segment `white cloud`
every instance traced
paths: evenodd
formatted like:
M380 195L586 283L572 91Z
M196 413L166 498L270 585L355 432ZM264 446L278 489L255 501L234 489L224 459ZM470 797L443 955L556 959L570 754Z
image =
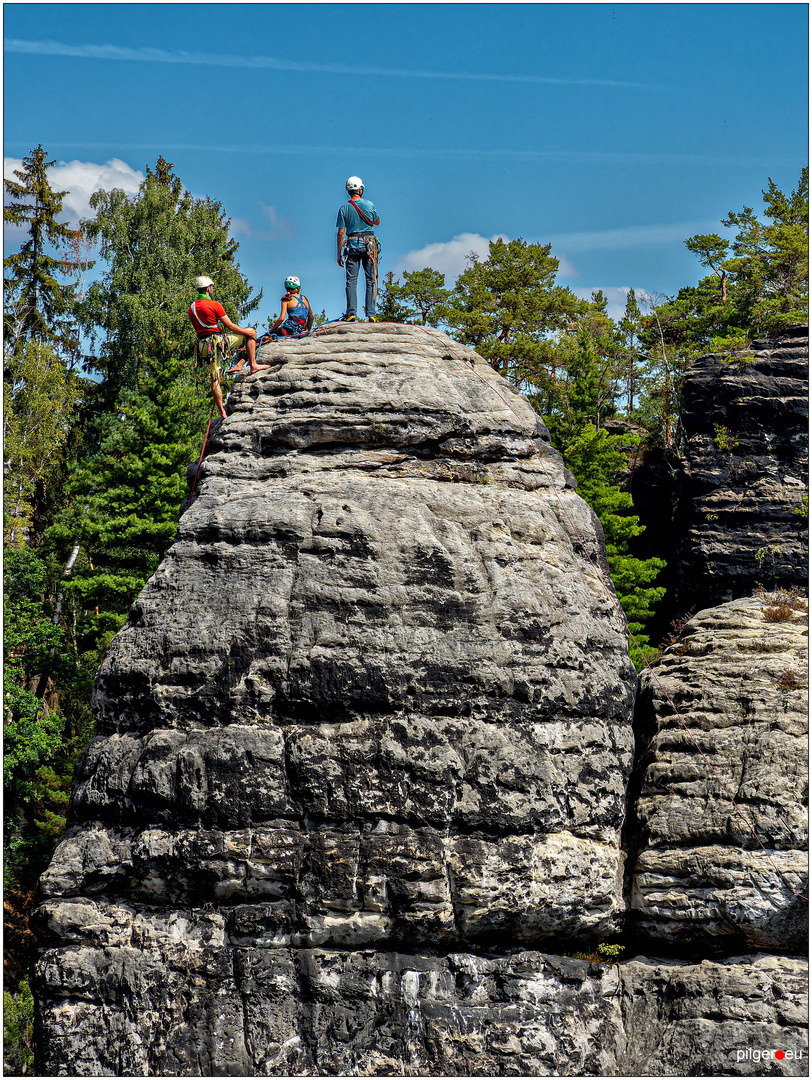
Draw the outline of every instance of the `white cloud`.
M548 237L542 242L551 242L554 249L575 252L624 249L654 244L671 243L681 243L689 236L715 227L712 222L694 222L679 224L660 224L641 226L629 226L617 229L597 231L559 234Z
M90 206L90 197L96 190L111 190L116 187L129 195L136 194L145 174L133 169L122 160L114 158L102 165L75 160L67 163L60 162L50 170L49 179L51 186L57 190L65 190L69 193L64 197L64 206L72 221L77 223L80 218L91 217L93 213Z
M462 271L466 268L468 253L475 252L479 259L487 258L489 251L489 242L501 239L505 241L509 239L505 234L497 234L489 239L474 233L464 233L456 236L450 241L426 245L422 248L408 253L400 259L396 266L396 274L405 270L414 271L428 267L446 274L446 287L450 287Z
M395 268L395 272L412 271L430 267L446 274L446 287L451 287L458 276L467 267L467 256L473 251L481 261L489 256L489 243L501 239L508 243L509 237L505 234L496 234L489 239L479 234L471 233L464 233L456 236L450 241L426 245L422 248L408 253L399 260ZM559 261L558 277L576 279L581 276L574 265L564 257L553 251L552 253Z
M552 249L551 254L558 259L559 266L557 278L576 279L580 278L580 274L573 264L564 256Z
M241 234L250 238L271 241L292 239L295 234L295 230L291 219L279 215L275 206L259 203L262 216L267 219L270 225L270 229L256 230L248 220L242 218L232 219L231 224L231 231L235 234Z
M115 158L103 164L77 161L59 162L48 170L48 181L53 190L67 191L63 201L65 216L60 218L78 226L80 218L90 218L93 214L90 205L90 197L97 190L123 189L128 195L136 194L145 175L133 169L122 160ZM3 162L3 178L16 179L13 175L14 171L22 169L22 160L6 157Z
M495 72L463 72L414 70L341 64L327 64L261 55L232 54L217 52L203 54L183 51L170 51L149 47L136 47L82 44L76 45L48 40L37 41L16 39L7 39L4 43L4 52L46 56L65 56L80 59L120 62L125 61L153 63L188 64L210 67L217 66L308 72L320 72L354 76L389 77L535 84L640 87L646 84L609 79L587 78L558 78L534 75L503 74Z

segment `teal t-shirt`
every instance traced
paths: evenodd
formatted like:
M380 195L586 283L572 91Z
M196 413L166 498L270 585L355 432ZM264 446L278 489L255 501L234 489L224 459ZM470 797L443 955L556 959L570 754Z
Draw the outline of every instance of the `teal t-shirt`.
M343 228L347 236L356 233L373 231L373 227L365 223L348 199L338 210L336 227L339 229ZM366 199L358 199L356 201L367 218L372 221L376 220L379 215L373 203Z

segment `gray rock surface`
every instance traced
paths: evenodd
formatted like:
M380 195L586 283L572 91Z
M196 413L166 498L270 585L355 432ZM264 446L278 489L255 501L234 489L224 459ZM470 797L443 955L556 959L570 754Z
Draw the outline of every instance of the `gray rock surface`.
M746 360L731 363L729 357L711 355L701 358L686 371L682 394L681 418L684 440L678 511L679 529L678 610L680 614L752 594L757 584L769 588L808 587L808 521L797 514L808 491L808 326L796 326L777 339L754 342Z
M229 401L231 414L211 439L193 502L181 519L178 540L140 596L100 670L93 697L100 732L77 769L70 830L41 883L43 896L112 894L182 903L274 901L279 938L306 945L407 941L448 945L505 935L506 943L610 933L619 927L623 859L618 847L633 747L630 719L635 681L619 616L608 593L600 527L547 442L546 429L522 398L479 358L442 335L383 324L335 328L323 336L263 349L270 370L243 381ZM579 531L599 571L591 568L571 529Z
M797 958L753 955L695 963L640 957L623 965L600 965L559 955L615 935L625 918L621 840L634 747L631 718L636 681L611 595L601 531L528 404L473 353L429 330L381 324L342 326L305 341L278 343L261 352L270 370L239 382L214 433L174 547L139 597L100 670L93 696L99 734L77 766L68 829L43 877L34 924L43 946L35 972L37 1068L44 1075L686 1075L786 1075L801 1075L804 963ZM665 844L640 851L638 894L655 895L642 876L645 857L668 857L681 820L676 802L666 815ZM661 807L645 787L636 822L648 840L658 834ZM747 949L787 944L765 914ZM796 806L789 797L764 819L777 835ZM709 935L704 912L686 939L694 949ZM644 929L671 943L650 903ZM697 909L691 882L674 908ZM788 1055L764 1065L768 1044ZM682 782L680 755L670 765Z
M624 1046L617 1058L617 1076L809 1076L808 1021L808 964L804 958L752 954L693 963L638 957L621 967Z
M41 1063L46 1075L470 1076L807 1075L806 964L802 959L751 955L693 964L639 957L624 965L602 965L528 950L499 955L361 949L333 950L229 945L229 924L222 914L179 909L170 916L124 904L81 900L58 911L60 947L43 952L38 976L54 989L42 1006L49 1037Z
M808 930L808 783L808 603L783 591L730 602L695 615L655 667L642 675L636 718L642 742L639 766L643 778L631 827L636 848L631 904L638 928L658 940L689 946L805 949Z

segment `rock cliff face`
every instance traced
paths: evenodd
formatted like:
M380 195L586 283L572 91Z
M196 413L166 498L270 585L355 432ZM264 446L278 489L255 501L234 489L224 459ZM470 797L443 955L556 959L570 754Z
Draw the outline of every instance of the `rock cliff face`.
M724 357L708 356L697 361L685 375L681 416L685 440L678 513L680 521L680 570L677 608L683 613L749 595L759 583L768 588L806 587L808 568L808 522L797 514L808 491L808 327L799 325L775 341L755 342L746 361L727 364Z
M636 715L642 746L637 768L643 777L632 820L633 845L640 849L634 866L631 908L635 923L650 937L676 948L689 937L694 949L785 948L805 952L808 929L807 826L808 651L807 602L778 592L731 602L697 614L651 672L643 673Z
M699 961L726 893L697 906L704 879L697 872L666 920L654 898L680 846L727 842L720 811L703 832L682 827L680 805L656 805L655 777L670 745L656 703L638 738L650 742L631 834L638 930L671 946L679 932L687 943L684 961L645 958L614 967L556 955L615 936L625 920L623 830L634 749L632 710L636 681L607 575L600 529L529 406L477 356L434 332L384 324L347 326L263 350L271 369L241 382L209 444L194 500L181 519L178 540L141 594L99 673L94 698L99 734L77 767L68 830L41 882L36 928L44 944L36 971L38 1069L46 1075L663 1075L763 1072L751 1050L787 1046L779 1073L804 1074L802 960L757 953L797 948L798 919L779 886L767 890L782 921L776 930L765 906L731 942L748 954ZM762 816L772 844L793 859L795 802L790 797ZM753 895L747 872L768 876L741 854L731 871L740 905ZM692 762L678 754L666 765L688 784ZM798 651L795 615L780 631ZM792 713L779 730L794 739L800 720ZM781 868L795 882L800 866L790 859ZM703 791L689 790L697 816ZM747 783L769 782L757 768Z

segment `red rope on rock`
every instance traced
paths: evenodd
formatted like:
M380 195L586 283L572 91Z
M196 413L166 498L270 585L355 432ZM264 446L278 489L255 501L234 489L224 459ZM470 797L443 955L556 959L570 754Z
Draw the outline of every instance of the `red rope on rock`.
M191 503L197 483L198 477L206 447L209 434L212 422L215 404L213 401L205 436L194 479L189 496L189 503Z

